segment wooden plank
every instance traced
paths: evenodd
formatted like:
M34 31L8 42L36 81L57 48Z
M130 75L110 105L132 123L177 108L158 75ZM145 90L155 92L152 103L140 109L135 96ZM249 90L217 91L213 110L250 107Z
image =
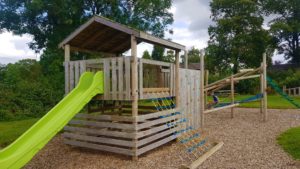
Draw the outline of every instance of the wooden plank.
M86 70L86 66L85 61L80 61L80 75L84 73Z
M127 155L131 155L132 157L133 153L132 150L123 148L114 147L110 146L102 145L91 143L84 142L80 141L70 140L65 140L64 143L69 145L83 147L93 149L104 151L116 153L121 154Z
M134 138L138 138L137 133L133 132L119 131L113 131L105 129L97 129L89 128L79 127L68 126L64 127L64 130L69 132L84 133L92 135L96 135L98 136L100 135L105 136L118 137L131 139Z
M119 93L118 98L119 100L123 100L124 96L124 90L123 86L124 82L123 65L124 61L123 57L119 57L121 58L118 58L118 95Z
M111 99L114 100L118 99L117 98L117 91L118 93L117 88L117 84L118 84L117 80L117 76L116 67L117 69L116 64L116 59L114 58L110 60L111 62L112 78L111 77L112 81L112 89L111 93L112 91L112 95Z
M173 115L173 116L162 118L158 118L160 119L150 121L140 124L137 125L136 130L140 130L146 128L156 125L168 122L173 120L176 119L180 118L180 115ZM166 125L165 123L164 125Z
M153 60L147 59L141 59L144 64L148 64L153 65L163 66L170 67L171 65L171 63L160 61Z
M64 47L64 52L65 52L64 56L65 58L65 62L69 62L70 60L70 45L68 44L67 43Z
M144 93L143 88L143 60L141 59L139 59L139 98L142 99L143 99L143 91Z
M69 91L70 87L70 81L69 77L70 73L69 72L69 62L64 62L65 72L65 94L68 94L70 90Z
M245 79L259 78L260 77L259 73L258 75L254 75L243 77L234 78L234 81L247 80Z
M95 120L112 121L118 121L131 122L135 120L133 117L129 116L125 116L111 115L96 115L88 114L80 113L75 116L77 118L91 119Z
M80 72L79 67L79 63L81 62L75 62L75 86L78 84L79 80Z
M180 101L180 81L179 77L180 79L179 69L180 65L179 64L179 51L176 50L175 53L175 63L176 61L175 68L175 89L176 103L176 107L179 107Z
M138 141L137 145L138 145L139 148L141 146L147 144L154 141L167 136L175 132L180 130L180 127L175 127L177 128L173 128L159 133L154 135Z
M204 89L204 78L205 74L203 73L205 73L204 62L204 55L201 55L200 60L200 68L201 72L200 79L200 104L199 102L200 106L201 122L201 128L205 127L204 126L204 120L205 104Z
M266 53L264 53L263 58L263 70L264 86L264 91L263 96L264 104L263 113L264 111L264 116L263 121L265 121L265 123L268 119L267 101L267 62Z
M176 139L176 137L172 135L173 136L170 136L161 140L151 144L142 148L137 150L137 155L140 155L146 152L158 147L171 141L175 139Z
M204 111L204 114L206 114L217 111L230 108L235 107L236 107L240 104L237 103L237 104L230 105L222 107L211 109Z
M144 88L143 91L145 93L151 93L166 92L170 92L170 89L168 88Z
M105 58L103 66L104 70L104 99L110 99L110 66L109 61L110 60L106 59Z
M101 143L115 145L120 146L131 147L133 146L133 142L131 141L122 140L118 139L108 138L102 137L90 136L78 134L72 133L63 133L62 136L66 138L78 140L92 142L97 143Z
M70 91L74 89L75 85L74 74L74 63L72 62L70 62L70 68L69 66L70 70L69 73L70 71Z
M116 123L108 122L99 122L93 121L77 120L72 120L68 123L74 125L85 125L89 126L105 128L110 127L108 128L124 129L133 130L135 129L133 125L131 124Z
M203 162L211 156L223 146L224 144L225 143L221 142L219 143L212 148L201 156L199 157L201 158L199 158L190 165L188 166L182 166L181 168L195 169L199 167Z
M125 60L125 82L126 96L126 100L131 100L131 87L130 83L131 77L131 68L130 61L131 57L126 57Z
M178 108L174 109L166 110L154 113L144 115L140 115L137 117L137 121L144 121L152 118L156 118L161 116L165 116L175 112L179 112L183 110L181 108Z

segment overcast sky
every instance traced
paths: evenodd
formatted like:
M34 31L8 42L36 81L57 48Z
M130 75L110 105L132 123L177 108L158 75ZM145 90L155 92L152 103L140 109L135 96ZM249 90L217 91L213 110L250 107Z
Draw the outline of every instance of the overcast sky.
M174 14L174 23L170 27L173 29L174 33L173 35L167 34L166 37L170 38L174 41L184 45L190 48L194 46L197 48L201 49L207 46L208 36L207 30L208 26L212 23L210 19L210 11L209 4L210 0L174 0L173 6L170 11ZM35 54L32 50L29 49L28 44L32 39L29 35L15 36L9 32L5 32L0 35L0 63L5 64L16 61L21 59L28 58L34 59L39 58L39 54ZM140 44L138 48L138 54L140 57L145 49L152 51L152 46L145 44ZM282 57L276 56L275 60L282 60Z

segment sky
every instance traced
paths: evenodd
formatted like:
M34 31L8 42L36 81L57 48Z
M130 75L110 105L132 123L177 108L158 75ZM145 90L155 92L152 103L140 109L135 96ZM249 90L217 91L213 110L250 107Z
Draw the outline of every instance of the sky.
M197 48L202 49L207 46L207 42L209 38L208 34L207 29L209 25L213 24L210 18L211 13L210 12L209 4L210 0L174 0L171 10L174 16L174 23L170 27L174 31L173 35L167 33L165 38L171 38L175 42L185 45L188 49L194 46ZM21 59L29 58L34 59L39 59L40 54L37 54L28 47L28 44L32 41L32 37L29 35L18 36L14 35L10 32L4 32L0 34L0 64L13 63ZM152 49L152 45L143 43L138 46L138 56L141 57L143 52L147 49L150 53ZM277 55L273 57L273 60L279 60L284 61L281 55ZM263 27L267 27L266 22Z

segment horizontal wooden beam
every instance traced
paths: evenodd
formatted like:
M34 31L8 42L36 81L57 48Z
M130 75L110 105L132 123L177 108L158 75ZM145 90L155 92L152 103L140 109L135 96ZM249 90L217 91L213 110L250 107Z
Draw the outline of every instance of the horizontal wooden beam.
M234 81L246 80L247 79L258 78L261 76L259 75L250 75L252 76L248 76L242 77L234 78Z
M232 104L230 105L217 108L211 109L204 111L204 114L206 114L217 111L230 108L235 107L239 105L239 103L235 104Z
M170 63L161 61L146 59L141 59L143 58L139 59L144 64L148 64L162 66L170 67L172 63Z
M170 88L143 88L143 92L146 93L150 93L165 92L170 92Z

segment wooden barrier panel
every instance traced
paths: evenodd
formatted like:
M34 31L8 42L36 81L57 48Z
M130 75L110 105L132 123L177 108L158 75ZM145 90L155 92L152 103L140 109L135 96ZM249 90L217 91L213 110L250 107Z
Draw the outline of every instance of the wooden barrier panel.
M182 69L181 68L179 72L180 74L180 80L181 84L180 89L180 106L183 110L185 117L188 121L186 122L187 126L191 126L194 128L198 128L201 126L200 105L200 71L196 70Z

